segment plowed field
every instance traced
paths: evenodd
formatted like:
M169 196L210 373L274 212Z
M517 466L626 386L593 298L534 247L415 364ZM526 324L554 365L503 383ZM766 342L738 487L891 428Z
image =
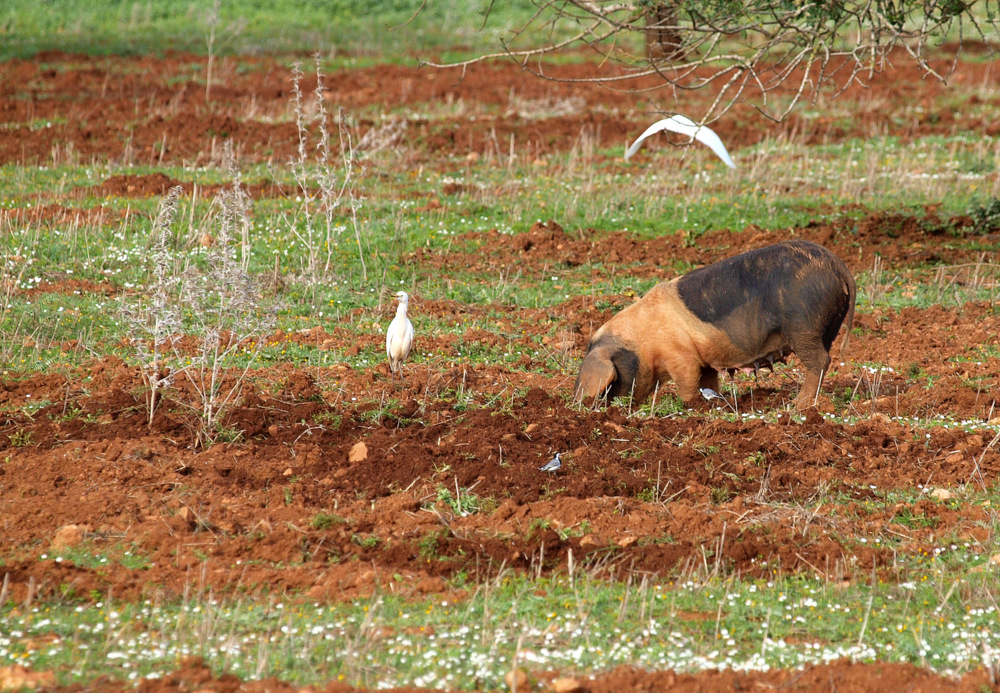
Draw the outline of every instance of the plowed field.
M1000 313L992 299L893 308L867 302L859 307L849 348L841 355L839 337L819 405L801 417L788 408L803 377L794 356L786 367L723 381L728 408L708 405L652 417L624 404L586 411L568 399L590 333L635 298L629 295L575 295L545 307L469 303L417 293L410 304L419 354L406 365L406 381L393 380L384 361L384 329L394 310L388 301L271 335L270 340L345 356L371 353L371 367L345 361L315 366L273 363L254 371L238 404L226 410L224 425L240 439L202 447L190 417L167 396L149 426L140 370L107 349L53 372L7 364L0 382L0 554L4 596L19 605L73 594L86 601L111 593L119 600L180 597L193 585L223 594L279 594L318 603L368 597L376 590L464 598L455 580L488 580L500 569L535 575L559 574L575 561L610 579L675 576L711 557L728 573L763 578L777 574L892 581L896 556L930 552L944 536L993 550L992 507L937 502L931 490L992 486L1000 472L998 392ZM288 161L297 147L295 124L273 116L287 112L291 76L286 66L268 58L224 59L209 104L200 90L178 86L201 57L94 58L46 55L5 65L0 78L0 119L25 125L0 128L0 163L30 166L98 160L149 166L218 164L223 139L233 140L245 164ZM700 265L792 236L817 241L840 256L859 278L871 271L876 254L896 272L927 270L928 284L947 297L966 287L993 292L996 233L968 242L961 234L974 220L929 211L926 216L863 211L851 220L820 218L799 228L713 230L691 244L677 234L654 238L576 228L561 218L525 225L518 234L468 231L447 248L405 249L397 261L425 273L473 272L489 283L513 266L525 278L542 282L552 267L592 266L595 279L616 271L644 279L671 278L676 261ZM403 166L447 167L516 136L521 148L540 160L572 150L586 125L601 148L624 144L650 120L646 97L533 78L502 62L460 73L394 66L338 71L326 77L328 101L362 114L359 129L375 125L375 111L401 113ZM778 126L732 117L716 128L733 152L786 132L808 143L837 143L879 132L910 138L968 130L995 137L1000 121L938 106L948 87L899 68L840 98L860 109L853 118L794 118ZM672 674L619 669L586 682L587 690L689 690L762 686L869 690L878 676L880 689L943 690L953 683L910 665L864 665L841 662L797 672ZM3 224L81 224L81 200L160 196L175 182L162 173L125 171L88 186L69 186L30 205L0 211ZM148 562L136 571L53 560L54 548L129 545ZM15 293L15 300L89 292L115 297L130 289L115 282L51 276ZM192 662L143 689L236 689ZM958 85L988 82L991 63L961 62L949 80ZM463 359L469 344L522 355L499 364ZM254 200L294 196L296 190L276 182L247 186ZM406 116L429 103L453 105L454 117L422 119ZM121 209L96 204L82 223L115 223ZM955 685L967 690L990 681L980 669ZM466 118L460 104L493 108L489 117ZM555 475L537 470L557 451L564 465ZM464 332L424 329L422 325L477 323ZM576 77L590 65L553 67L559 77ZM476 497L477 512L459 512L462 494ZM915 494L911 502L884 502L895 491ZM426 195L432 212L440 191Z

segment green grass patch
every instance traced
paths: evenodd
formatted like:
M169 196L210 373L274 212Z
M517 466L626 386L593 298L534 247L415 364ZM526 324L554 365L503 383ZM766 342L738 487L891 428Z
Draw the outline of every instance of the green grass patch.
M4 44L0 60L30 56L39 51L54 49L95 55L155 53L176 50L203 53L313 52L317 51L343 57L344 64L355 65L367 60L402 59L419 49L440 51L462 44L482 46L486 41L499 47L499 39L530 16L532 5L525 0L517 0L493 7L486 23L482 14L488 5L482 1L447 6L410 0L382 0L374 5L356 0L290 0L280 6L255 0L237 2L204 0L186 3L169 0L150 0L140 3L112 0L100 3L81 3L70 0L56 0L43 6L23 0L9 0L0 11L0 34ZM449 56L468 54L450 49Z
M608 583L583 574L536 580L500 576L464 600L412 600L384 593L350 604L319 606L294 600L264 604L230 600L36 605L26 612L4 607L5 634L0 640L0 665L17 664L55 672L61 684L84 683L104 675L127 681L169 673L181 656L194 655L247 681L271 675L304 686L334 679L371 687L400 686L500 688L513 663L533 674L554 670L585 674L623 665L686 671L735 666L746 669L789 668L844 658L867 662L907 662L945 672L980 665L984 653L1000 649L993 595L1000 586L985 557L967 545L952 545L893 566L901 580L889 584L860 574L836 581L804 577L746 580L688 577L665 582ZM34 646L43 635L49 640L45 647ZM79 659L80 647L90 656Z

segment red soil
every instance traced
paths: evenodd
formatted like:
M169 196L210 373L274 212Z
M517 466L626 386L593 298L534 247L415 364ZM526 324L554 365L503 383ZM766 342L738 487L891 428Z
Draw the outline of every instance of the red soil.
M721 546L725 569L746 575L802 572L847 580L886 570L892 551L844 544L845 538L892 533L894 551L917 552L944 535L989 542L989 509L922 501L892 506L877 502L881 491L961 485L1000 475L1000 454L990 434L935 428L925 438L891 417L945 415L982 422L994 418L999 359L975 351L975 346L999 347L1000 315L993 303L858 314L848 359L892 366L876 380L847 365L830 370L820 410L860 414L856 426L830 422L814 410L803 421L748 419L733 424L708 416L644 419L618 409L585 413L566 404L576 364L592 329L630 301L628 296L583 297L501 319L493 333L421 337L416 348L427 356L398 387L384 365L360 371L343 364L317 370L278 365L256 375L225 423L243 432L243 442L197 449L193 420L179 401L163 401L150 428L138 371L113 358L99 358L67 374L4 371L0 384L0 546L11 599L57 595L63 589L135 599L154 593L179 596L194 578L221 592L238 586L322 601L369 596L377 586L417 596L448 590L447 579L462 571L475 580L502 563L512 570L564 571L569 557L608 576L671 573L700 557L702 546ZM290 72L272 59L225 59L209 103L190 77L191 56L96 59L51 55L44 60L11 61L0 74L0 118L26 124L0 129L0 162L43 163L67 158L201 165L218 160L224 138L237 142L244 161L284 161L295 155L295 128L287 119ZM501 63L458 73L389 65L328 75L328 102L364 113L400 111L429 102L473 102L486 107L486 117L408 121L409 159L433 161L480 152L514 133L535 155L570 148L587 127L603 146L624 143L650 120L649 98L526 78L516 66ZM773 232L711 233L687 248L675 237L641 240L626 234L568 233L552 221L515 237L480 233L484 252L418 253L411 259L446 272L456 266L490 275L514 262L531 276L556 263L638 262L634 276L660 276L662 258L703 263L786 236ZM999 125L936 106L944 88L903 68L841 98L887 104L842 121L792 119L775 129L747 119L731 118L718 128L734 149L792 129L811 141L831 141L887 129L903 137L968 128L996 134ZM953 683L911 666L840 663L795 672L674 674L621 669L582 683L585 691L694 690L781 686L857 691L874 689L948 690ZM960 219L929 223L885 214L869 216L849 229L820 222L788 233L825 244L857 271L870 268L875 253L897 265L977 262L943 231L968 223ZM90 568L52 560L52 541L64 532L101 550L131 545L153 563L145 570ZM787 368L738 383L739 411L771 411L794 398L801 373ZM166 680L144 682L141 690L282 690L282 682L239 683L191 661ZM382 334L359 337L326 319L306 332L273 336L341 353L381 352ZM157 175L117 176L69 195L161 196L175 181ZM8 220L99 223L104 206L79 213L55 200L45 206L0 212ZM459 355L463 342L483 342L524 354L518 364L473 367ZM512 92L523 103L579 99L580 114L528 119L512 106ZM436 498L438 489L457 486L485 499L489 509L462 517ZM414 296L412 319L473 314L489 307L423 299ZM459 390L495 401L490 407L462 409L442 403L435 395ZM803 505L831 490L853 497L857 503L805 513ZM119 291L111 284L62 283L37 286L38 291ZM989 65L960 62L952 80L979 83ZM556 451L563 452L564 469L553 477L536 469ZM958 691L988 683L982 670L953 685ZM256 196L294 193L266 181L250 191ZM902 100L926 105L923 117L895 110ZM896 520L904 514L934 519L917 529ZM336 514L343 522L314 527L320 513ZM37 400L51 403L29 416L21 409ZM860 393L850 406L837 401L846 389ZM559 75L579 75L581 66L560 66ZM121 690L116 682L97 682L95 690ZM420 554L432 539L435 560ZM359 311L354 318L388 319ZM352 540L377 536L377 545ZM363 127L380 118L364 114Z

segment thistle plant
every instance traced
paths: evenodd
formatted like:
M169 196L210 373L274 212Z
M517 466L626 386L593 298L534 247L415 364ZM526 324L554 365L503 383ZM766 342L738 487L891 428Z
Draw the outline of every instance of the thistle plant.
M148 296L122 308L130 334L129 341L135 352L145 388L150 426L164 388L175 387L175 400L198 413L198 444L212 443L220 429L220 420L226 410L239 400L248 374L264 346L276 320L274 304L267 304L248 270L250 247L249 198L239 181L231 147L226 147L225 162L234 179L233 185L223 189L214 200L215 212L211 219L214 235L203 261L193 255L184 259L184 269L178 273L179 262L169 247L169 230L177 208L180 188L172 188L164 200L153 227L151 248L152 274ZM193 335L198 345L192 350L183 348L181 335ZM181 380L187 387L179 388Z
M152 425L161 390L170 385L177 372L166 365L166 359L173 354L175 341L181 328L181 316L177 298L179 279L175 271L175 259L169 245L169 230L175 216L181 191L180 186L174 186L161 202L151 233L152 279L147 297L139 299L136 304L123 304L122 311L128 330L130 344L135 351L141 376L144 384L148 416L148 426Z
M300 63L293 65L293 105L298 138L296 158L290 162L290 170L298 188L301 203L291 219L286 220L296 238L305 250L305 274L314 281L321 281L329 277L335 249L346 226L335 219L338 214L345 213L354 233L364 278L367 279L367 270L363 253L357 217L358 202L354 189L357 177L355 151L350 133L344 125L345 118L342 111L337 118L341 159L339 167L334 160L330 127L331 118L324 99L325 86L319 54L314 57L317 80L309 115L301 86L303 74Z
M214 241L208 249L204 270L190 259L182 277L181 299L190 321L188 327L198 340L198 349L188 365L187 381L196 393L200 417L199 442L211 442L219 427L220 418L226 409L238 401L250 369L258 358L276 321L276 306L266 304L260 289L247 270L249 262L249 198L236 177L235 183L219 192L214 203L217 207ZM227 167L235 171L231 147L226 148ZM240 365L230 368L239 356ZM233 244L238 237L241 243Z

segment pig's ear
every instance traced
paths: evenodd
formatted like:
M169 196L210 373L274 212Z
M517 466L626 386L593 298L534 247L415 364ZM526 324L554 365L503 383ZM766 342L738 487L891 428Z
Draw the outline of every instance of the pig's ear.
M574 389L574 401L580 402L587 400L600 399L605 395L609 387L614 383L618 376L615 367L604 351L596 351L592 350L583 361Z

